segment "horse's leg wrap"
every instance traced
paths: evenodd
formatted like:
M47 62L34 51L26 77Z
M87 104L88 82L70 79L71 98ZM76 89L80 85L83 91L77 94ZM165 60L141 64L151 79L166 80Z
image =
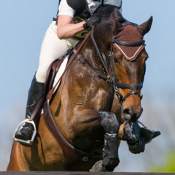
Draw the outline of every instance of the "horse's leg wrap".
M119 164L118 151L118 133L114 134L112 134L106 133L104 137L104 141L103 158L103 165L105 170L108 171L113 171L115 167Z
M101 116L101 124L105 130L106 132L106 134L104 136L104 141L103 158L103 167L104 171L113 171L115 167L119 164L118 151L118 135L119 123L115 114L110 112L99 111L99 113Z

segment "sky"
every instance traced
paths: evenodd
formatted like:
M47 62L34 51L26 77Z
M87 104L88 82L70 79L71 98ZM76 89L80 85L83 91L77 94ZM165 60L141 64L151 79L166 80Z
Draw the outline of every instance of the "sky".
M28 90L34 74L38 67L40 48L45 33L53 18L56 15L58 0L36 0L0 0L0 76L1 74L0 81L1 82L0 91L1 96L0 107L1 115L0 132L8 132L10 126L12 130L16 128L18 123L24 119L24 115L19 116L14 118L19 113L15 111L25 107ZM149 33L145 35L146 45L146 49L149 55L149 59L147 61L147 67L143 90L142 89L143 97L143 103L147 101L154 103L162 101L166 102L168 104L173 103L173 98L175 86L175 82L174 78L175 72L175 57L174 53L175 49L174 45L175 37L175 9L174 11L175 4L175 0L123 0L123 16L128 20L140 24L148 20L150 16L153 16L153 22L152 27ZM3 136L3 142L7 142ZM11 118L6 116L11 114Z

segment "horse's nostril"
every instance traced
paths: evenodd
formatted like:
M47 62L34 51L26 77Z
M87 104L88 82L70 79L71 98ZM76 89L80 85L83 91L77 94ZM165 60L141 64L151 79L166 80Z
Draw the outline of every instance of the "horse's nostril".
M132 122L136 122L138 118L139 118L142 113L143 109L142 108L138 111L132 111L134 110L130 107L123 110L123 116L124 120Z
M131 108L127 108L123 110L123 114L124 120L128 120L126 121L130 120L131 120L131 119L133 112Z

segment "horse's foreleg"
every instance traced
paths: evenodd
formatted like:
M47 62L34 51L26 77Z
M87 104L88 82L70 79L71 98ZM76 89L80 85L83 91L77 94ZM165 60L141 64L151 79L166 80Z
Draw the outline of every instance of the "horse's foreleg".
M7 168L7 171L28 171L27 165L25 164L22 154L21 146L18 142L14 142L12 148L10 159L10 161Z
M98 113L99 113L101 118L101 122L100 122L104 129L105 129L106 133L113 134L114 134L118 133L119 127L119 122L118 122L115 114L110 112L99 111Z
M106 134L104 136L104 141L103 158L103 164L104 170L111 171L113 171L115 167L119 164L118 150L119 144L118 137L119 123L116 118L115 114L109 112L99 111L99 113L101 117L101 124L105 130L106 132Z
M88 109L84 106L76 106L78 107L74 108L74 111L76 111L76 120L72 120L75 122L73 128L74 128L74 132L79 132L80 134L80 129L82 129L83 127L84 130L93 131L93 129L97 127L102 126L106 132L106 133L104 137L104 141L103 160L103 166L105 170L109 171L113 171L115 167L119 164L118 151L118 146L119 144L118 137L119 123L115 114L110 112L101 111L97 111L90 109ZM77 127L77 126L81 126L82 127Z

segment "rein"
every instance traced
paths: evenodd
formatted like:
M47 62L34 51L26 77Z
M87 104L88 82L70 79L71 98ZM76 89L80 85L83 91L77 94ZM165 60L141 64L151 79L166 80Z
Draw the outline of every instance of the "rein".
M80 50L83 46L90 34L90 32L89 32L86 37L82 42L80 46L76 51L73 56L73 57L70 62L69 61L63 73L55 85L50 91L47 96L47 99L51 100L53 94L55 90L55 89L63 76L73 61L77 55Z
M141 92L137 91L143 87L143 82L137 83L139 84L134 84L118 83L118 82L115 75L114 71L113 56L113 47L111 47L111 51L109 55L108 54L108 58L111 64L111 76L109 73L108 69L109 65L108 65L104 54L100 52L94 38L93 33L94 29L93 27L91 34L91 38L97 53L98 53L99 56L104 68L107 75L106 77L104 74L103 78L105 76L108 83L108 85L110 81L113 85L113 88L116 94L119 99L120 102L123 103L127 97L128 98L130 95L137 94L142 98L142 96ZM130 47L137 46L141 46L146 42L143 40L136 42L130 42L122 41L114 39L112 39L111 44L117 44ZM130 89L133 90L133 91L129 93L124 97L123 98L119 92L118 88L126 89Z
M74 54L72 60L69 62L68 63L63 73L55 85L49 92L50 93L48 93L46 98L49 100L51 100L51 99L56 88L61 79L71 64L80 50L83 46L90 34L90 32L89 32L86 37L82 42L80 46ZM45 101L45 96L43 96L37 105L30 118L29 121L32 121L35 117L37 114L39 110L40 109L41 109L43 104Z
M78 53L83 46L90 34L90 31L79 47L74 55L71 60L66 67L66 68L62 75L56 84L49 92L47 96L47 99L45 103L43 108L44 112L44 117L46 124L57 141L60 145L62 149L64 158L63 162L63 166L67 168L68 170L69 162L70 164L69 159L73 159L74 161L79 160L84 161L88 161L92 159L93 159L94 156L98 156L99 155L95 155L95 151L98 146L100 142L99 140L96 140L94 145L91 151L89 152L85 152L78 149L77 149L66 140L60 131L55 122L50 109L50 101L57 85L61 79L64 74L67 70L77 55L78 58L80 58L80 56ZM94 71L95 73L95 70Z

